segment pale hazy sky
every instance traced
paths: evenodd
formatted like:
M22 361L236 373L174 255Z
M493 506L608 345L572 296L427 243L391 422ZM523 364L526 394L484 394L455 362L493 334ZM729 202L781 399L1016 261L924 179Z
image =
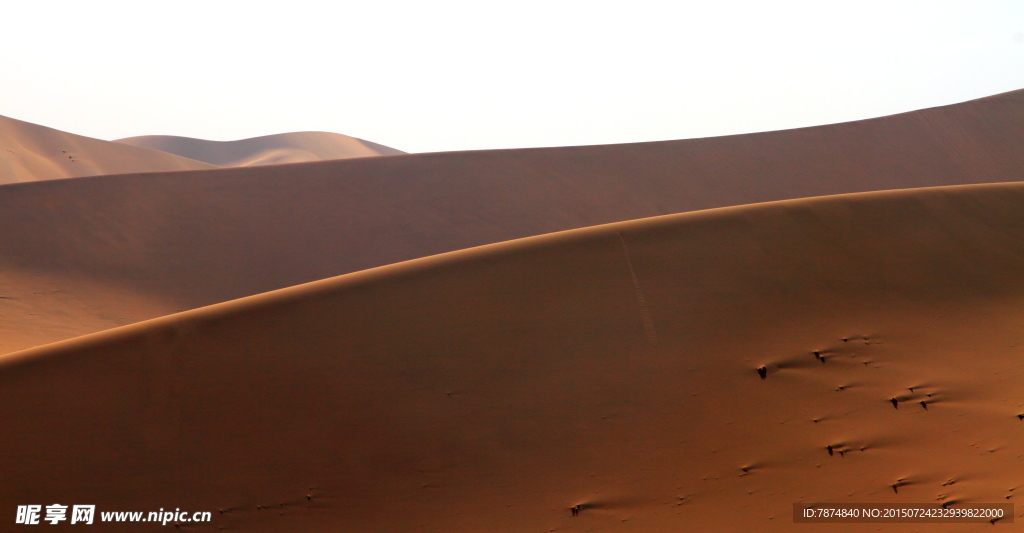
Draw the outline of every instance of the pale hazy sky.
M1024 1L773 1L631 2L485 1L347 2L105 1L41 2L21 0L0 7L0 114L105 140L154 133L227 140L291 131L318 130L349 134L412 152L630 142L713 136L847 121L942 105L1024 88Z

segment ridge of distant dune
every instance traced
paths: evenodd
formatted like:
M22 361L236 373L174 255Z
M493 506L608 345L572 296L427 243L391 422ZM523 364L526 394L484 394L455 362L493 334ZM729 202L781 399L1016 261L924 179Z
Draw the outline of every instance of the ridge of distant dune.
M213 165L163 152L76 135L51 128L0 116L0 184L47 180L107 174L116 174L183 170L214 169Z
M1022 180L1024 169L1024 91L976 101L876 119L804 129L706 139L603 146L417 154L203 171L112 176L0 186L0 297L0 331L17 332L0 336L0 354L139 320L392 263L512 239L625 220L733 205L872 190Z
M0 357L0 416L15 439L0 439L0 505L86 501L101 510L179 508L213 512L214 526L251 531L681 531L789 531L794 503L1007 502L1021 484L1024 330L1024 183L862 193L716 209L587 228L458 251L275 291ZM906 524L871 524L872 530L906 531Z
M302 162L404 154L404 152L372 142L335 133L321 132L293 132L232 141L212 141L185 137L156 135L118 139L113 142L159 150L223 167L239 167Z

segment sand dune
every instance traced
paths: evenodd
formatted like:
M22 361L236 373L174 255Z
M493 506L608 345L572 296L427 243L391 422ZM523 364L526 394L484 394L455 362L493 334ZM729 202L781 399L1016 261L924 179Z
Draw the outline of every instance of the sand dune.
M0 302L0 330L18 333L0 335L0 353L42 344L126 323L387 264L490 243L599 224L723 206L829 194L936 185L1020 180L1024 173L1024 91L977 101L878 119L805 129L710 139L588 147L423 154L196 172L112 176L0 187L0 273L6 281ZM119 295L104 302L104 289Z
M112 142L81 136L34 124L0 116L0 184L14 183L100 175L210 169L220 166L249 166L399 154L403 152L378 144L338 134L319 132L290 133L229 142L219 142L168 136L133 137Z
M214 526L249 531L787 531L793 529L790 512L794 502L1005 502L1021 490L1024 324L1024 184L1001 184L859 194L719 209L602 226L477 248L362 272L196 310L4 357L0 374L0 416L15 439L0 440L0 499L7 508L27 502L95 502L99 508L214 510ZM939 526L871 525L838 531L957 531Z
M403 154L404 152L375 143L335 133L319 132L296 132L223 142L173 136L143 136L120 139L113 142L159 150L224 167L239 167L352 158Z
M213 165L163 152L130 146L72 134L46 127L0 116L0 184L111 174L203 169L214 168Z

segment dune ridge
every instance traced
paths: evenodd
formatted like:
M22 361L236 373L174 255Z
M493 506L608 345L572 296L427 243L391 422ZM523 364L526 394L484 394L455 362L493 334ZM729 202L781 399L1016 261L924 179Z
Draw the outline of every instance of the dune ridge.
M90 138L6 117L0 116L0 184L25 182L97 175L184 170L214 169L213 165L163 152Z
M874 190L1020 180L1024 172L1024 91L966 103L871 120L810 128L718 138L603 146L417 154L188 172L123 175L0 186L0 275L16 300L0 300L0 330L17 331L17 335L0 335L0 352L11 351L117 325L401 261L523 237L619 221L740 204ZM118 301L96 301L93 284L118 289ZM47 298L36 298L42 283L48 292ZM66 298L83 304L65 305Z
M240 167L315 161L404 154L402 151L365 140L334 133L322 132L293 132L232 141L212 141L185 137L156 135L133 137L115 140L114 142L158 150L224 167Z
M215 525L255 531L313 531L341 527L351 531L523 531L790 530L792 502L995 502L1013 498L1019 477L1024 335L1024 184L1013 183L865 193L714 209L574 230L443 254L275 291L0 357L0 415L20 438L2 440L0 499L7 505L45 499L95 501L99 507L149 509L168 505L217 511ZM907 530L906 524L837 527L843 531ZM926 526L929 531L962 530L958 526Z

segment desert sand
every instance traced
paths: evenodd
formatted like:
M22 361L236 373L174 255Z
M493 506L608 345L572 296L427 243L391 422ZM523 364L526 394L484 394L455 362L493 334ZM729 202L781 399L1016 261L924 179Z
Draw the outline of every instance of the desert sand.
M182 170L214 169L213 165L163 152L81 136L34 124L0 116L0 184L111 174Z
M237 167L265 165L403 154L405 152L365 140L334 133L322 132L296 132L265 136L235 141L213 141L184 137L159 135L134 137L117 140L113 142L159 150L223 167Z
M604 146L418 154L204 171L109 176L0 187L0 297L0 354L162 315L415 258L524 237L620 221L741 204L875 190L1020 180L1024 173L1024 91L976 101L864 121L793 130L707 139Z
M386 266L195 310L6 356L0 363L0 416L15 439L4 439L1 498L7 508L24 501L91 501L106 509L214 509L216 527L253 531L789 531L794 502L1005 502L1021 489L1024 322L1024 185L1005 184L869 193L734 207L620 223L535 237ZM989 527L958 525L817 526L830 531L956 531Z
M214 512L212 524L187 526L198 531L574 531L619 532L732 531L989 531L986 524L795 525L793 503L1013 503L1024 488L1024 275L1024 91L960 104L852 123L720 138L604 146L397 155L263 166L100 176L0 185L0 418L7 438L0 440L0 505L92 503L100 510L149 511L164 508ZM92 530L136 531L140 525L98 524Z
M108 141L78 135L6 117L0 116L0 185L4 184L101 175L209 169L220 167L250 166L400 154L404 152L368 141L339 134L319 132L303 132L274 135L230 142L219 142L170 136L147 136Z

